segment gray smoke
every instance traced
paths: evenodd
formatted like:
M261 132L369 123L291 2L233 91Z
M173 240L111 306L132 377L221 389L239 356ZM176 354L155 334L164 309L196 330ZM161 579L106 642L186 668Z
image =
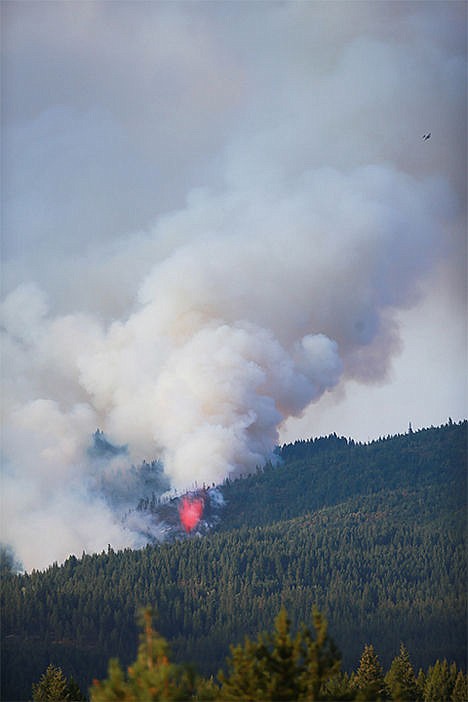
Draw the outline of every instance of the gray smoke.
M71 553L140 544L160 528L132 509L138 497L191 488L195 480L208 485L253 469L270 458L286 419L300 415L326 393L352 382L383 383L400 348L399 313L417 304L435 274L450 279L451 300L460 299L464 221L464 4L325 3L71 4L4 3L6 68L4 301L2 307L4 466L4 537L27 568L44 566ZM90 440L98 426L111 446L127 448L105 457L89 455ZM165 472L148 476L141 464L161 459ZM420 136L431 129L434 135L426 143Z

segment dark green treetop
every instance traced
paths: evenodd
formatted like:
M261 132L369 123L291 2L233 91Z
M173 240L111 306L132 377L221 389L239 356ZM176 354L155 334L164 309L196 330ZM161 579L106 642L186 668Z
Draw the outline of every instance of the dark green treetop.
M414 670L410 660L408 652L403 643L401 643L399 655L394 658L385 679L387 685L391 695L391 699L397 702L417 702L420 698Z
M113 659L109 662L108 678L102 681L95 680L91 692L91 702L111 702L115 700L120 700L128 702L184 701L193 697L195 676L188 667L174 664L169 662L169 648L166 640L154 631L152 624L152 611L148 608L143 613L144 630L141 636L137 660L129 667L126 676L117 660Z
M228 674L220 673L219 677L221 684L221 699L251 701L269 700L279 702L290 700L322 700L331 699L326 685L340 671L340 654L328 635L326 621L314 607L313 614L315 637L309 628L303 626L294 637L291 633L291 623L283 607L275 620L275 627L272 633L264 633L259 636L256 642L246 639L244 645L231 647L231 657L228 661Z
M353 679L352 683L357 691L357 699L363 701L374 702L388 698L388 693L381 664L375 651L373 645L366 645L362 654L358 670Z
M72 677L68 681L60 668L50 664L38 683L33 685L32 690L34 702L81 702L86 699Z

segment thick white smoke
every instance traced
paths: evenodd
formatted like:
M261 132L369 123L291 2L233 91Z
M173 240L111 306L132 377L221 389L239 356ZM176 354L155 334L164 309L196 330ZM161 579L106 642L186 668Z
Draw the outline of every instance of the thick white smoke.
M93 244L93 227L111 227L116 216L105 200L96 226L89 212L70 218L67 201L51 201L57 212L51 215L43 206L65 164L54 160L52 178L32 189L22 169L7 189L12 239L22 227L32 227L31 242L46 241L46 256L27 247L24 255L13 254L7 269L8 289L2 306L4 419L3 540L12 545L26 567L40 567L75 552L144 543L143 534L155 528L125 516L145 488L131 466L160 457L172 487L181 490L255 469L272 455L282 423L346 379L373 383L384 380L400 344L396 313L418 301L422 283L441 262L454 260L456 234L460 231L460 175L446 154L427 156L433 145L421 142L422 112L432 109L434 85L439 89L439 107L454 125L462 67L458 54L433 35L437 4L432 18L412 5L404 17L408 37L401 36L402 15L383 4L379 13L394 26L382 35L378 11L366 5L366 33L348 24L345 4L326 12L323 4L240 6L225 11L200 5L197 12L184 6L151 8L153 26L168 25L178 37L190 17L200 22L198 38L212 74L211 90L222 96L232 133L224 136L219 115L214 117L217 143L197 189L197 178L184 161L184 139L179 138L177 157L189 185L186 202L165 213L161 202L152 211L149 194L144 195L144 220L152 212L154 223L138 232L132 216L113 242L108 232ZM77 135L64 134L63 144L80 169L77 146L83 128L93 151L101 130L109 136L104 117L76 121L69 111L62 124ZM114 172L104 191L119 211L139 200L126 191L124 169ZM112 120L120 120L126 148L136 160L138 121L117 106ZM95 428L100 427L111 444L128 448L98 462L88 453ZM250 38L265 21L264 43L236 62L244 12ZM65 247L49 226L68 222L79 240L81 222L87 254L77 251L73 239ZM213 94L184 94L189 115L179 115L183 124L210 106ZM228 40L222 54L231 90L214 78L220 28ZM112 169L114 155L105 139L93 171ZM31 129L21 125L35 145L49 118L44 111ZM99 18L110 13L120 28L119 9L92 5ZM143 116L138 137L157 153ZM49 10L64 32L69 26L57 6ZM275 42L284 32L288 40L278 61ZM169 80L168 64L153 55L158 70ZM183 77L193 57L190 51L177 68ZM18 127L12 127L12 148L21 151ZM130 57L147 71L146 58L130 51ZM20 207L29 199L34 206L22 220ZM125 7L142 32L143 19ZM329 43L320 39L320 26L328 30ZM92 202L80 189L78 199L88 206ZM38 201L42 209L39 223L33 222ZM190 72L203 75L208 67L197 65ZM161 141L162 160L169 158ZM460 8L453 4L453 23ZM74 68L81 71L84 54ZM80 170L77 188L84 188ZM316 39L309 46L309 29Z

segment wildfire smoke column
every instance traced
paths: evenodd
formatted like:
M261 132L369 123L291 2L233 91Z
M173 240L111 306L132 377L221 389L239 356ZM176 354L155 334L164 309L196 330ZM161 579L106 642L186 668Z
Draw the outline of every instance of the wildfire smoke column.
M69 3L3 3L5 69L4 235L1 308L2 388L2 539L29 571L75 555L142 546L150 540L205 533L220 517L221 491L191 489L196 485L222 485L271 461L278 443L337 430L363 439L405 428L408 414L421 426L466 414L461 377L464 367L466 187L466 3L146 3L88 3ZM97 426L103 455L88 450ZM377 388L388 381L391 385L383 396ZM130 24L133 35L120 50Z

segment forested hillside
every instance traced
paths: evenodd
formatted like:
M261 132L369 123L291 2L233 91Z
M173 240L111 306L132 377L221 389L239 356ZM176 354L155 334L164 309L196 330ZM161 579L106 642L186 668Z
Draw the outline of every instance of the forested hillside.
M426 429L362 444L333 435L327 437L285 445L277 453L283 462L275 467L269 465L257 474L224 486L223 493L227 502L219 528L225 530L246 525L260 525L297 516L322 507L337 504L352 497L375 494L382 490L453 484L459 486L455 491L446 493L447 499L459 499L461 490L466 483L466 422L457 425L450 422L444 427Z
M294 625L309 618L312 605L316 603L328 619L330 632L343 653L344 668L355 667L365 643L373 643L386 666L404 642L416 667L426 667L445 657L463 666L466 659L466 552L465 548L467 422L425 430L362 445L334 437L285 446L279 451L280 463L221 487L226 502L218 526L207 534L143 549L70 557L63 566L54 565L46 571L20 575L4 574L2 592L2 700L27 699L35 682L50 662L60 666L86 689L93 678L105 675L108 657L117 656L127 665L134 654L137 639L136 610L150 603L158 611L157 629L170 641L175 661L194 662L202 673L215 673L224 663L230 645L269 627L282 605L286 606Z

